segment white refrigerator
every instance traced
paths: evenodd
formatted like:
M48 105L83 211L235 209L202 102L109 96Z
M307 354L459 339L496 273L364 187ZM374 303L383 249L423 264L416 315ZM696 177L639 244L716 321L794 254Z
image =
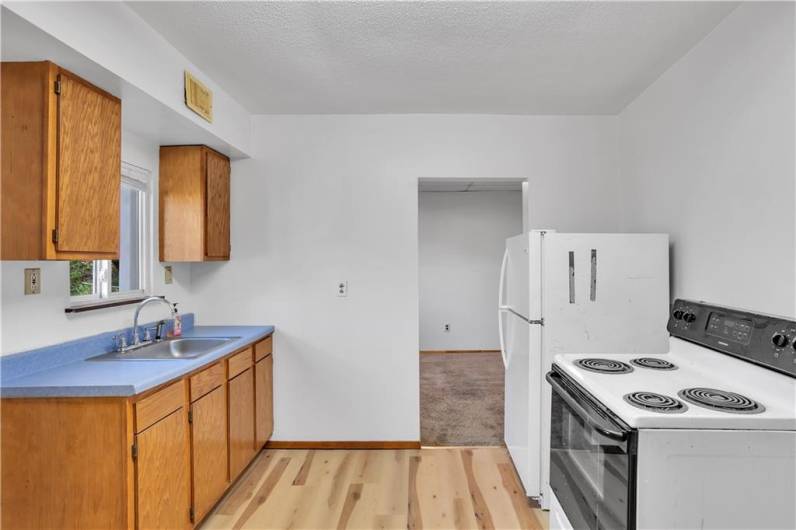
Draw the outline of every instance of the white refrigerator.
M550 370L553 357L560 353L664 353L668 351L668 334L666 329L669 307L669 246L667 234L582 234L560 233L550 230L538 230L507 239L500 277L498 316L502 358L505 368L505 442L527 495L539 498L545 509L549 500L548 488L551 390L543 375Z

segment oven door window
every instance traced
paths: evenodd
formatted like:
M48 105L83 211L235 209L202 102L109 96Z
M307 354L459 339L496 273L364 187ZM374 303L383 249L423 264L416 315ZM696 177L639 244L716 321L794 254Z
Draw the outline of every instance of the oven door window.
M589 417L569 404L558 392L553 391L552 414L550 480L551 486L568 519L576 529L626 529L635 527L634 521L628 522L631 488L634 481L631 475L631 457L629 453L629 437L622 440L604 435Z

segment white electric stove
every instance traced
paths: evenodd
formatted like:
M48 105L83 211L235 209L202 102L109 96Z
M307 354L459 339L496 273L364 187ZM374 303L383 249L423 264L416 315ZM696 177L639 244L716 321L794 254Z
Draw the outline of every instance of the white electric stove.
M550 445L551 528L710 529L796 528L796 322L764 315L678 299L673 306L668 328L672 336L669 353L650 355L558 355L547 378L553 389L552 411L553 423Z

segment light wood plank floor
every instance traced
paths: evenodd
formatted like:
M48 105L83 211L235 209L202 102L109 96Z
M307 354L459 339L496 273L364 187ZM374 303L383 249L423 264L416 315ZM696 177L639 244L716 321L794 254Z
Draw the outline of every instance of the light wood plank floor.
M246 473L202 525L202 530L251 529L300 529L315 530L338 529L522 529L545 530L548 525L546 512L533 508L525 497L505 448L481 447L458 448L446 447L415 450L266 450L261 453Z

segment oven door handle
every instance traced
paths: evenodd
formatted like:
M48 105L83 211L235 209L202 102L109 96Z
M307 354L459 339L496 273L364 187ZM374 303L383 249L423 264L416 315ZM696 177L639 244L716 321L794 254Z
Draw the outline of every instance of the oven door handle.
M545 375L546 380L550 383L556 393L585 421L594 429L601 434L614 440L621 441L625 441L629 434L625 431L615 429L605 424L608 422L602 422L595 419L593 414L590 414L586 408L574 398L571 395L567 390L558 380L560 376L556 377L551 371Z

